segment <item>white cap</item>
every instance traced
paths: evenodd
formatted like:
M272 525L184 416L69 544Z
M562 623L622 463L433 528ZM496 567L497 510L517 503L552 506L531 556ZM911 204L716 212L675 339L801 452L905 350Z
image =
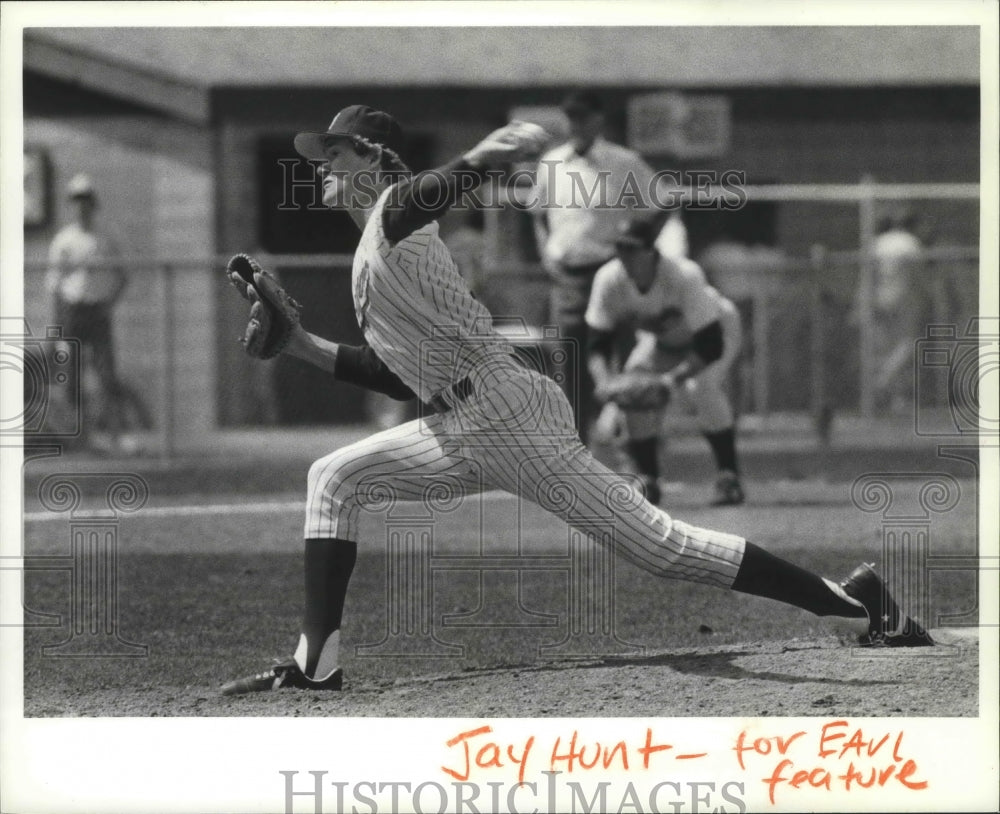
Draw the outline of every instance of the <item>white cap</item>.
M83 173L79 173L72 178L69 183L67 189L68 196L71 198L95 196L95 189L92 180L89 175Z

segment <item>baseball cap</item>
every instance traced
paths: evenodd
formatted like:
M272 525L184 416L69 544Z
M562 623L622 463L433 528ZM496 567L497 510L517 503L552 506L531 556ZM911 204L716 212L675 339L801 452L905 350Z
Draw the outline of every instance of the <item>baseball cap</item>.
M603 112L604 106L602 101L598 94L593 91L584 89L571 91L565 98L562 103L561 108L566 115L570 116L574 114L587 114Z
M96 192L94 185L90 176L85 173L79 173L72 178L67 186L67 194L69 198L95 197Z
M303 132L296 135L294 145L297 152L304 157L310 159L324 159L324 147L328 139L332 137L352 138L357 137L382 145L399 154L403 146L404 138L402 129L396 120L389 114L364 105L351 105L340 110L333 119L326 132Z
M616 230L615 245L630 246L648 249L653 247L658 236L657 225L651 220L634 218L636 219L625 220L619 223Z

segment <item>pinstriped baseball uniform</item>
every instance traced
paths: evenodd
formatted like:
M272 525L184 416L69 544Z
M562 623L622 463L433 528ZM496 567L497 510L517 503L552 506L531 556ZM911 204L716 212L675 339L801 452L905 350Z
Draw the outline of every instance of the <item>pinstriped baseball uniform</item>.
M736 306L708 283L700 266L689 259L659 257L655 276L649 289L643 293L638 289L619 259L611 260L597 272L586 316L588 327L609 332L623 326L636 330L636 344L624 365L625 369L665 372L675 366L689 351L694 333L716 321L720 322L723 338L723 355L696 375L686 380L676 394L685 407L695 412L700 430L710 432L732 427L734 418L725 386L730 367L738 354L742 343L741 320ZM662 411L628 410L629 431L634 438L656 434Z
M416 230L393 248L384 233L381 213L391 192L391 187L383 192L362 234L353 262L352 287L355 312L368 344L424 402L464 378L484 355L506 355L512 352L507 342L494 333L491 314L471 294L448 250L438 235L438 226L435 221Z
M603 534L613 527L615 551L646 571L730 588L738 570L746 543L741 537L694 527L676 520L644 500L631 484L596 461L577 436L571 406L554 380L520 365L505 340L493 331L490 315L471 295L431 222L394 243L385 236L382 215L391 186L371 211L355 256L352 279L354 305L366 340L390 369L425 401L443 403L448 409L366 438L315 461L309 472L305 538L335 538L359 541L358 514L366 504L377 504L387 493L404 500L427 500L431 489L446 486L453 495L468 495L499 488L537 503L586 533ZM465 381L464 396L457 395L454 386Z
M464 496L499 488L538 504L595 541L649 572L778 599L823 615L868 616L870 641L883 641L886 625L900 621L897 607L878 623L874 605L852 597L884 597L884 587L872 570L857 569L842 587L767 553L737 536L699 528L674 520L645 499L632 484L594 460L576 433L572 407L555 381L523 366L464 284L438 235L435 217L455 204L467 181L483 182L485 161L517 154L519 143L536 143L538 134L519 121L499 129L457 161L388 186L374 204L358 197L369 169L398 171L402 130L391 116L360 104L341 109L325 133L299 133L295 149L306 158L324 161L324 203L346 207L363 230L352 274L353 301L367 344L359 348L332 343L307 333L293 338L294 354L346 380L403 399L415 394L438 412L375 435L319 459L310 467L305 532L305 611L294 656L252 676L227 682L221 692L234 695L285 688L342 690L343 672L339 666L340 628L347 588L358 554L360 510L386 508L398 499L452 507Z

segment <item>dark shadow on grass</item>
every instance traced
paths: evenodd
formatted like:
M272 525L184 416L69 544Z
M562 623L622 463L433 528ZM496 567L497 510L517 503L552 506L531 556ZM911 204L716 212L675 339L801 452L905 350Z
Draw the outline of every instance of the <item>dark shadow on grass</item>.
M809 498L797 499L793 497L784 498L766 499L751 502L747 501L746 505L754 507L787 508L796 508L846 507L850 505L849 501L841 499L831 499Z
M623 666L667 666L679 673L700 675L706 677L736 679L754 679L792 684L812 683L845 686L866 686L898 684L894 681L851 679L840 679L824 676L820 677L800 676L774 672L749 670L734 663L735 659L752 654L742 651L723 652L704 654L663 654L646 657L632 658L608 658L599 663L580 665L590 668L611 668Z
M896 681L883 680L839 679L826 676L804 676L766 671L749 670L734 663L737 658L756 654L743 650L712 653L661 654L638 657L609 657L593 661L565 661L540 664L498 665L486 668L466 668L461 673L447 676L435 676L432 681L460 681L472 677L502 672L555 672L576 669L611 669L634 666L645 667L668 667L679 673L697 675L705 677L739 680L753 679L791 684L814 684L844 686L860 686L897 685Z

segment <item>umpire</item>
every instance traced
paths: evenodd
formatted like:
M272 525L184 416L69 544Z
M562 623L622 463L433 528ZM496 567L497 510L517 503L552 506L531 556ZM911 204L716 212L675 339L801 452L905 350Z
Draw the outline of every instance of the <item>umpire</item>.
M564 381L564 388L576 413L577 430L586 444L590 422L595 413L592 381L586 367L587 329L584 317L595 272L615 255L614 237L618 223L634 209L648 207L653 171L636 152L604 139L605 116L602 98L591 90L576 90L566 97L561 107L569 123L569 140L542 156L537 172L537 202L534 224L540 256L551 281L550 318L563 337L576 341L577 356Z

